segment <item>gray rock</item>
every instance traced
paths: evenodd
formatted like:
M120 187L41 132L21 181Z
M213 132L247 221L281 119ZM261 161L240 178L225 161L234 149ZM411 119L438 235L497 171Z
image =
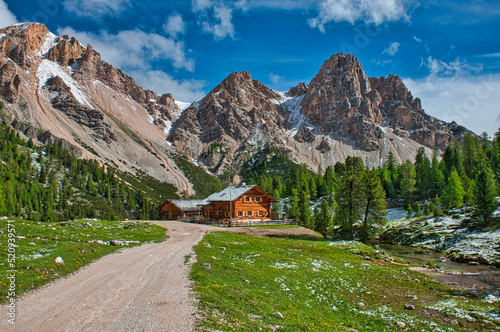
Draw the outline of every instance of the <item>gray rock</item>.
M450 323L452 325L457 325L460 323L456 320L451 320Z
M123 241L117 240L112 240L111 239L110 244L116 246L121 246L125 244Z
M61 257L57 257L55 260L55 263L58 264L64 264L64 262L62 258Z
M35 246L36 244L32 242L28 243L28 246Z
M212 267L210 263L204 263L203 262L202 267L209 271L211 271Z
M404 304L404 309L411 310L415 310L415 306L411 304Z
M366 305L362 302L359 302L357 305L359 306L357 307L364 308L365 306Z
M398 321L397 323L396 321L396 325L401 328L405 328L406 326L407 325L403 322Z

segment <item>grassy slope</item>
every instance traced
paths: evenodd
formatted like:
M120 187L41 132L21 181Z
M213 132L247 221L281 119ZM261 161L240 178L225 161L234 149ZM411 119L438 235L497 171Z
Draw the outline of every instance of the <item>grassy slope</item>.
M407 330L430 331L491 330L500 328L491 315L498 315L499 305L485 303L466 294L460 294L428 277L399 266L375 259L377 255L371 248L351 242L339 242L331 247L327 241L300 240L277 238L258 238L237 234L211 233L195 248L198 262L193 265L191 276L194 281L202 317L200 329L229 331L233 330L244 331L271 330L279 325L281 331L392 331L403 330L395 324L404 322ZM413 304L416 310L404 310L404 304ZM210 271L203 268L202 263L210 263L212 267ZM279 311L285 319L275 317L272 313Z
M17 258L15 262L17 295L39 287L49 282L78 270L81 267L105 255L124 247L94 243L88 241L97 240L107 241L112 240L119 240L147 242L162 242L165 238L165 229L155 225L144 223L126 223L106 221L82 221L63 223L36 223L29 221L15 221L16 243L19 247L15 248ZM0 304L5 302L8 288L6 279L7 271L13 269L9 267L7 252L8 235L7 220L0 220L1 229L0 236L0 275L1 293ZM64 261L63 265L56 264L55 260L59 255ZM34 247L28 243L35 243ZM91 227L85 224L90 223Z

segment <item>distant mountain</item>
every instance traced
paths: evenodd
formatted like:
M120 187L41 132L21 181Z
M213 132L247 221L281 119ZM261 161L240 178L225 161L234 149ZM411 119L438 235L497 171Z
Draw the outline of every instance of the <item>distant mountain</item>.
M58 141L71 148L78 157L94 158L129 172L143 171L156 178L173 184L182 192L193 194L192 185L170 156L174 151L165 140L166 134L182 111L170 94L160 96L152 91L141 88L134 79L102 60L100 55L89 44L86 48L73 37L53 35L43 24L28 23L16 25L0 30L0 100L4 101L3 112L8 116L6 120L28 136L33 137L44 143Z
M371 166L380 166L391 150L399 161L414 159L417 149L424 146L429 153L433 149L442 149L455 140L461 141L467 130L457 124L444 122L427 115L421 107L420 100L412 96L399 77L391 75L387 78L368 78L356 57L337 53L326 61L309 84L302 83L285 93L275 91L255 80L246 72L232 73L203 99L189 106L174 99L170 94L160 95L139 86L134 79L102 60L100 55L89 44L86 48L73 37L53 35L43 24L27 23L0 29L0 100L4 106L0 116L27 136L37 138L41 143L58 142L70 148L79 157L92 158L130 172L145 172L156 178L174 184L182 194L194 194L193 177L179 162L178 153L184 154L215 174L221 174L229 165L238 170L268 146L281 151L296 163L305 163L315 170L319 165L324 169L349 155L361 156Z
M338 161L344 161L347 155L361 156L371 166L378 166L383 163L391 150L400 162L414 157L419 147L425 147L431 156L431 149L443 149L455 140L461 141L467 130L454 123L447 123L427 115L421 107L420 100L413 97L398 76L391 75L387 78L368 78L358 60L352 55L336 54L326 61L308 85L302 83L285 93L274 91L258 81L253 80L248 72L233 73L199 102L188 108L176 122L168 138L178 150L203 163L215 171L220 170L222 165L231 164L237 168L266 144L270 144L287 152L290 157L300 163L306 163L314 169L320 166L324 169Z

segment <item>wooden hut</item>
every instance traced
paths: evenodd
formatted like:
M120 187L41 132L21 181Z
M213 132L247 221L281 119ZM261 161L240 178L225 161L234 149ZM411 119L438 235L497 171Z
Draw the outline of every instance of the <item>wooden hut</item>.
M217 193L214 193L204 200L168 200L158 207L162 219L187 219L192 218L197 215L202 215L205 220L213 220L238 224L241 223L257 223L271 219L271 203L277 201L261 189L255 185L245 186L229 187Z

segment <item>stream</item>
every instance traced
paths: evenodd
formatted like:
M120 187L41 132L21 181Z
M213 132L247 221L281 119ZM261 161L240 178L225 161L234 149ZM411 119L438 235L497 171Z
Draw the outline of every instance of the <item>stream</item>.
M419 265L414 267L410 267L410 269L426 274L451 287L457 289L471 292L480 296L492 294L498 297L500 290L500 269L493 266L485 265L476 265L454 262L444 257L441 253L433 252L407 246L383 244L375 245L376 250L384 250L388 255L402 259L413 265L414 264ZM431 263L436 264L436 268L429 268L425 267Z

